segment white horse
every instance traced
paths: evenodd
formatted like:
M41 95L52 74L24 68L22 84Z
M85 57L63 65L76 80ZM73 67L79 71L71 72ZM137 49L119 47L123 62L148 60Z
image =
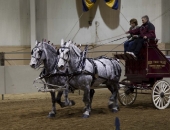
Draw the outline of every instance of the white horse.
M118 106L117 97L119 85L119 81L121 74L121 68L117 60L111 59L104 57L93 59L88 58L84 58L83 54L79 48L75 45L70 42L72 41L66 42L64 44L64 40L61 40L61 47L59 50L59 57L58 68L62 70L66 68L66 64L67 64L69 72L72 75L68 84L69 85L76 87L77 89L81 89L85 92L84 93L83 101L85 105L85 112L83 113L83 117L85 118L89 117L91 110L91 106L93 95L93 93L91 96L91 89L98 88L99 85L103 83L106 84L107 88L111 91L112 94L109 100L109 107L113 112L117 112L118 110Z
M42 64L44 64L45 75L47 75L48 76L44 76L45 80L48 84L59 85L64 85L67 79L67 77L66 76L62 76L55 74L57 75L52 75L59 71L57 68L58 58L57 52L53 46L45 42L39 43L36 42L35 47L32 49L31 56L30 66L35 69L40 67L39 66ZM56 99L55 94L55 92L50 92L51 94L52 106L52 110L49 114L48 116L51 117L55 117L56 113L56 102L62 107L70 106L75 105L75 102L73 100L69 100L68 97L68 89L66 89L65 91L64 89L65 102L61 102L61 97L63 93L63 91L59 91ZM55 89L55 87L53 86L48 86L49 89Z

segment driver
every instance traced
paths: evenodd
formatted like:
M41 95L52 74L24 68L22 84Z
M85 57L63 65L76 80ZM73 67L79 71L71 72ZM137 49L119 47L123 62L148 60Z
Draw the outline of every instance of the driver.
M155 26L149 21L149 17L146 15L142 17L142 22L143 24L138 28L134 30L127 31L126 34L131 33L129 34L135 35L139 35L139 38L135 40L133 44L130 46L129 51L131 53L128 53L134 56L134 57L138 56L139 52L141 49L143 45L145 39L155 39L156 37L155 30Z
M125 53L129 51L130 46L133 44L134 40L134 39L138 37L137 35L132 35L134 36L131 35L127 36L128 40L128 42L127 40L124 44L124 51ZM129 31L132 30L136 29L140 26L138 26L138 21L137 20L133 18L133 19L130 20L130 24L131 28L130 26Z

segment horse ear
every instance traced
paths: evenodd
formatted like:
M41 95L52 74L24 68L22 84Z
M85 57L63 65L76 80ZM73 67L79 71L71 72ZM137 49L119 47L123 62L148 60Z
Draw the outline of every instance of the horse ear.
M64 45L64 39L61 39L61 47L65 46Z
M37 39L35 42L35 45L38 45Z
M59 55L59 49L55 48L57 49L57 55Z
M71 43L70 39L66 44L66 47L69 47Z

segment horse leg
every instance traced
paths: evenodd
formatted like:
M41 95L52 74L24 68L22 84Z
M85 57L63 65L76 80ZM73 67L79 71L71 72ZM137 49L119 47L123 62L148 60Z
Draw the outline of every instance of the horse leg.
M69 90L67 88L64 92L65 101L65 105L64 103L65 107L68 106L74 106L75 104L74 100L69 100L68 96Z
M90 108L91 104L90 95L90 86L87 86L84 91L83 101L85 105L85 112L83 114L83 118L88 118L90 114L91 110L91 106Z
M92 102L95 91L94 89L90 89L90 108L92 108ZM85 105L84 111L86 111L86 107Z
M95 91L94 89L90 89L90 106L92 109L92 102Z
M49 113L48 117L55 117L56 113L56 109L55 100L55 92L50 92L51 96L52 104L52 111L50 112Z
M120 84L116 83L113 85L108 86L108 88L111 92L112 94L109 100L109 105L108 106L110 110L111 108L111 111L115 113L118 112L118 101L117 97L119 85Z
M61 98L63 94L63 91L59 91L56 98L55 99L56 103L58 103L62 109L65 105L64 104L66 103L62 102L61 103Z

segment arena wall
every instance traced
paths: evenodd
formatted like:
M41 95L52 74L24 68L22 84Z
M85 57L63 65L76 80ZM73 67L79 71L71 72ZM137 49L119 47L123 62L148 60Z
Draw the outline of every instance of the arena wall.
M4 67L0 66L0 94L15 94L32 93L37 92L37 90L34 86L33 88L33 83L34 79L38 77L41 71L41 70L38 71L31 68L29 67L31 66L6 66ZM124 75L124 67L121 63L122 73L120 81L125 78ZM167 80L170 84L170 80L169 78L165 78L165 80Z
M39 76L40 71L35 70L31 68L29 67L31 66L6 66L4 67L0 67L0 74L1 72L0 79L0 94L13 94L28 93L37 92L37 90L34 86L33 88L33 80Z
M98 0L94 7L88 12L87 12L82 15L82 11L82 5L81 0L31 0L35 2L36 26L36 39L40 40L43 38L49 39L57 45L60 45L60 38L66 38L66 40L73 39L75 42L83 44L94 44L96 41L109 38L111 37L115 37L122 34L129 29L129 20L132 18L137 18L140 26L141 22L141 17L146 14L149 15L150 19L156 27L156 31L157 37L161 39L159 43L170 43L170 33L169 29L170 21L170 13L169 9L170 5L170 1L168 0L120 0L119 10L113 10L106 6L103 0ZM33 7L31 5L29 0L1 0L0 3L0 40L0 46L31 46L30 40L31 26L32 24L30 18L30 11ZM124 40L120 40L111 44L119 44ZM92 21L92 25L89 25L88 21ZM79 21L78 19L81 15L81 19ZM103 42L107 42L111 40L107 40ZM72 29L75 24L74 30ZM97 27L95 26L97 22Z
M86 44L93 45L106 43L116 39L122 37L125 31L129 29L129 23L128 21L132 18L137 18L140 26L141 22L141 16L145 15L145 14L149 15L150 19L156 28L156 35L160 40L158 45L160 49L170 49L170 45L167 43L170 43L170 28L169 30L170 22L170 1L168 0L120 0L119 10L113 10L106 6L103 0L97 0L97 2L93 8L90 11L86 12L82 15L82 6L81 0L0 0L0 52L29 52L30 48L34 46L34 43L31 43L31 25L33 24L31 21L31 11L34 7L32 6L31 1L35 2L35 34L36 39L40 41L43 38L49 39L52 42L57 46L59 46L61 38L65 38L67 40L72 39L78 44ZM123 39L95 49L92 51L107 51L111 50L124 41L126 39ZM9 60L5 62L5 65L28 65L30 60ZM14 54L10 55L5 55L5 59L27 59L31 56L27 54ZM106 53L92 53L88 55L91 57L96 57ZM122 51L123 49L123 45L113 50ZM109 37L114 37L114 38L100 42L96 43L96 41L111 38ZM113 56L111 52L106 56ZM89 25L89 21L91 21L93 25ZM78 20L81 15L83 16Z
M38 77L41 71L40 70L38 71L33 69L29 66L6 66L4 67L0 67L0 94L15 94L30 93L37 92L37 90L34 86L33 88L33 83L34 79ZM122 73L122 80L124 73L123 75L124 71ZM123 66L122 67L123 69Z

